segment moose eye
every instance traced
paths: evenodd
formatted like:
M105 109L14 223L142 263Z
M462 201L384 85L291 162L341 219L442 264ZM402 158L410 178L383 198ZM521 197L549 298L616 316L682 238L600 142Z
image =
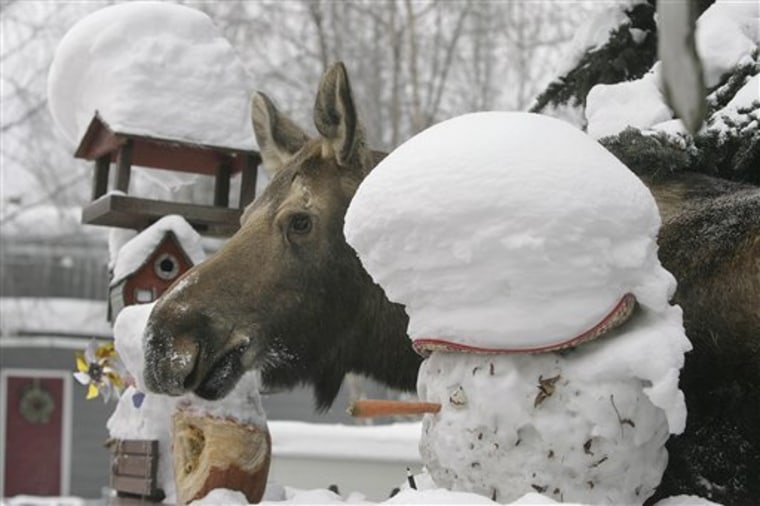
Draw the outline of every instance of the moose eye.
M310 215L303 213L297 213L292 216L290 220L289 227L289 231L293 233L302 235L306 234L310 232L312 228L312 220Z

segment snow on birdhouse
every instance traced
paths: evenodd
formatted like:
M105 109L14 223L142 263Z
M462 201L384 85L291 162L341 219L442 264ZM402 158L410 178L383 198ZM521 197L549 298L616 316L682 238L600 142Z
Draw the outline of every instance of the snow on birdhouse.
M196 9L171 3L155 2L131 2L104 8L84 18L68 31L57 48L49 73L48 92L50 111L59 128L76 148L75 157L95 161L91 203L83 211L83 222L139 230L168 214L182 214L199 231L213 235L229 235L237 229L241 210L255 195L257 168L260 160L250 119L250 94L253 87L252 80L230 43L220 35L210 18ZM215 177L214 205L188 204L128 196L132 165L149 168ZM238 209L229 209L230 178L235 173L242 173ZM109 173L112 162L117 166L113 191L109 191Z
M153 302L175 281L185 272L204 259L205 255L200 242L200 237L182 217L172 215L162 218L122 246L118 252L112 266L112 277L109 286L109 318L112 322L116 315L126 306Z

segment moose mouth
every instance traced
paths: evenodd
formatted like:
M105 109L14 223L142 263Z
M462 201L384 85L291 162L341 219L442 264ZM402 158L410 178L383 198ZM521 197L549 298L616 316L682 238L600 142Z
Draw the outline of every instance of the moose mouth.
M242 361L242 356L248 348L245 344L231 350L217 359L195 389L193 390L195 394L204 399L209 400L217 400L226 396L234 387L245 371Z

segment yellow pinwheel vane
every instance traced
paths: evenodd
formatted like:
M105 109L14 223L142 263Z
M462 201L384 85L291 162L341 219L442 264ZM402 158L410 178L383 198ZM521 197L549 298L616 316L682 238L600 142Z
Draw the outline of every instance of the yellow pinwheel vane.
M77 370L74 374L75 379L80 383L88 387L87 394L87 399L91 399L101 395L106 403L110 399L118 400L125 385L123 378L126 374L126 370L117 354L112 341L101 345L93 339L83 352L76 352L76 366Z

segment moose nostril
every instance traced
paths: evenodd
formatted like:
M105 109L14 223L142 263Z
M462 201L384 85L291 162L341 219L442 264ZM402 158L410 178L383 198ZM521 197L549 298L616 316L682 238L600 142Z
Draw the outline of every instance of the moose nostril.
M180 395L188 390L192 390L199 379L197 368L200 349L198 343L188 336L181 337L174 339L167 337L163 339L156 339L151 335L146 352L146 370L144 376L148 389L156 393L161 393L171 395Z
M191 338L187 337L180 337L175 340L174 346L167 359L168 366L177 383L182 385L183 390L187 391L193 389L198 380L198 373L197 369L200 349L197 342Z

